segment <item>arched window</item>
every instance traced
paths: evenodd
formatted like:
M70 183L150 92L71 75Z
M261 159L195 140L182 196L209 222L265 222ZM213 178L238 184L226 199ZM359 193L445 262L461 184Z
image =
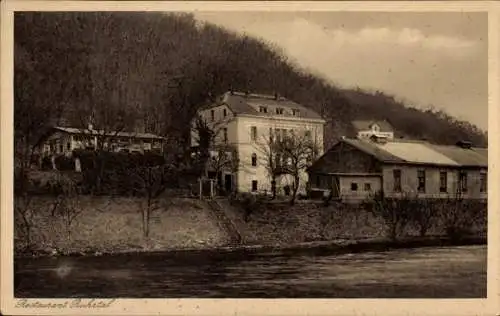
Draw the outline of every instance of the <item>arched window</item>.
M254 152L251 157L251 160L252 166L257 166L257 156Z

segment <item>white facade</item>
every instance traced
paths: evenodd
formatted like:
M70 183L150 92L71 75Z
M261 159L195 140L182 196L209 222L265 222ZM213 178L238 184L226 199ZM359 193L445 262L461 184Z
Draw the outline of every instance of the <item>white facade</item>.
M382 138L390 139L394 139L394 133L395 132L386 130L382 131L380 125L376 123L374 123L370 125L368 129L360 130L357 133L357 137L361 139L367 139L373 136L376 136Z
M212 128L218 132L214 145L226 144L231 145L235 148L239 161L238 170L232 175L233 183L233 188L239 192L271 192L271 178L267 169L266 161L268 149L268 142L271 132L275 133L277 129L285 133L293 133L303 135L308 133L317 146L320 155L324 152L323 144L324 120L299 117L291 115L283 115L283 110L298 114L298 110L288 108L270 109L266 116L246 114L234 114L227 105L220 105L199 111L198 115L204 119ZM279 177L276 184L278 193L283 193L283 187L288 184L291 188L294 182L290 176ZM302 173L298 192L305 192L308 179L305 169ZM192 146L198 145L196 135L192 133Z

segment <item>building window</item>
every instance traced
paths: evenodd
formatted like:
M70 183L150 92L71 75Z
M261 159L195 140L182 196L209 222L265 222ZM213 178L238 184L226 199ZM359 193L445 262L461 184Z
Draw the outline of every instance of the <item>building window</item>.
M321 179L319 175L317 175L316 178L316 186L317 188L321 187Z
M364 190L367 191L371 191L371 183L365 183L364 186Z
M67 144L67 150L69 151L71 148L71 144L69 141Z
M260 106L259 108L259 112L263 113L267 113L267 107L263 106Z
M299 116L300 115L300 111L297 109L292 109L292 114L295 116Z
M223 140L226 144L228 141L228 135L227 128L223 128Z
M440 172L440 192L442 193L446 193L447 191L447 172Z
M251 157L251 163L253 167L257 166L257 156L254 152Z
M395 192L400 192L402 191L401 180L401 170L397 169L395 170L393 170L394 191Z
M467 178L467 173L465 171L461 171L459 175L459 179L460 191L466 193L468 189Z
M351 182L351 191L357 191L358 189L358 184L353 182L352 184Z
M61 143L59 146L59 152L62 153L63 151L63 146Z
M482 172L480 175L480 192L483 193L487 191L487 173Z
M215 119L215 111L213 110L211 110L211 120L214 121Z
M252 192L253 192L257 191L258 187L258 181L256 180L252 180Z
M276 108L276 114L283 114L284 109L282 108Z
M311 131L307 130L305 132L305 136L306 140L311 141L312 139Z
M225 109L223 109L223 116L226 117L227 115L227 110Z
M257 139L257 128L256 126L252 126L251 129L251 139L252 141L256 141Z
M425 170L419 170L417 171L418 181L418 186L417 191L421 193L425 193L426 189L426 179Z

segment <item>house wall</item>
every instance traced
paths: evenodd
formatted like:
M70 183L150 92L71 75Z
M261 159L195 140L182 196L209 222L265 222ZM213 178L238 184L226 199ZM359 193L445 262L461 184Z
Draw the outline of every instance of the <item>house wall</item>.
M66 133L60 132L56 132L49 136L42 146L42 150L44 155L57 154L64 154L66 155L71 153L74 148L74 144L73 140L72 135Z
M236 142L236 138L237 132L236 126L233 120L234 115L227 105L222 105L200 110L198 114L207 124L212 130L217 130L218 134L216 137L215 142L219 144L224 142L224 136L222 128L227 128L227 134L228 136L227 143L231 144ZM193 120L191 124L191 146L198 146L198 134L196 130L196 120ZM212 110L214 114L214 116L212 120ZM226 114L224 117L224 111L225 110Z
M357 133L358 138L369 138L374 135L382 137L385 137L389 139L393 139L394 137L394 133L392 132L384 132L380 131L376 132L372 130L362 130Z
M375 193L380 191L382 187L382 181L381 176L339 176L340 192L340 198L344 200L365 200L371 197ZM357 190L353 190L352 184L357 184ZM369 184L370 188L365 188L365 184Z
M317 174L340 173L377 173L381 172L380 164L371 156L348 144L341 142L330 149L324 156L320 157L318 161L316 161L311 171L312 173Z
M402 194L394 191L394 183L393 170L397 169L401 170L401 181L402 191L413 194L418 194L418 196L428 198L445 198L455 196L459 188L459 175L460 169L447 167L446 168L427 166L388 165L383 167L383 187L384 191L387 196L400 196ZM478 168L474 169L462 170L467 173L467 192L461 194L464 198L483 199L487 197L487 192L480 192L481 178L481 169ZM418 192L418 170L425 170L426 181L425 188L425 193ZM447 193L440 192L440 172L447 172Z
M268 153L267 141L270 136L270 129L281 129L294 130L295 133L302 133L309 130L313 139L316 143L318 147L320 156L323 152L323 123L319 121L302 120L274 119L255 117L242 117L236 117L234 128L236 128L236 146L240 163L240 167L236 177L237 189L241 192L247 192L252 190L252 181L255 180L258 184L258 191L266 191L271 192L271 180L267 168L266 170ZM282 189L287 184L291 186L293 183L293 178L288 175L277 178L277 184L278 190ZM300 174L299 193L305 193L308 180L308 174L303 170ZM257 138L252 141L251 130L253 126L257 128ZM257 167L252 166L252 154L257 154Z

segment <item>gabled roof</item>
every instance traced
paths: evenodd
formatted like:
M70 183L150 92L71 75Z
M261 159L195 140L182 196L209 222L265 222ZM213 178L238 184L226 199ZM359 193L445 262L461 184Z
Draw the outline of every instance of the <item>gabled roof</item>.
M216 105L226 104L235 115L242 114L252 115L266 117L292 117L312 119L323 120L323 119L319 114L312 110L295 102L282 97L275 98L275 96L260 94L249 94L238 92L226 92L221 96L220 100ZM259 106L264 106L268 108L267 113L259 112L258 110ZM283 114L276 115L275 108L282 108L285 110ZM293 109L298 110L300 114L295 116L291 113Z
M147 139L164 139L163 137L150 133L141 133L121 131L119 132L112 132L114 131L105 132L102 130L90 130L85 128L63 127L57 126L53 129L71 134L92 135L102 135L116 137L127 137Z
M370 155L383 162L392 163L403 163L404 161L403 159L384 150L378 147L373 145L371 141L364 140L358 139L351 139L345 138L341 140L341 141L354 147Z
M357 131L366 130L371 130L372 126L376 124L380 127L380 131L383 132L393 132L393 128L390 123L389 123L385 120L378 121L376 120L356 120L352 122L352 124Z
M468 148L464 148L456 146L437 145L422 141L402 140L391 140L382 142L378 142L370 140L354 139L343 138L334 147L342 143L348 144L384 163L392 164L427 165L433 165L453 167L475 167L488 168L488 152L487 148L478 148L474 147Z

